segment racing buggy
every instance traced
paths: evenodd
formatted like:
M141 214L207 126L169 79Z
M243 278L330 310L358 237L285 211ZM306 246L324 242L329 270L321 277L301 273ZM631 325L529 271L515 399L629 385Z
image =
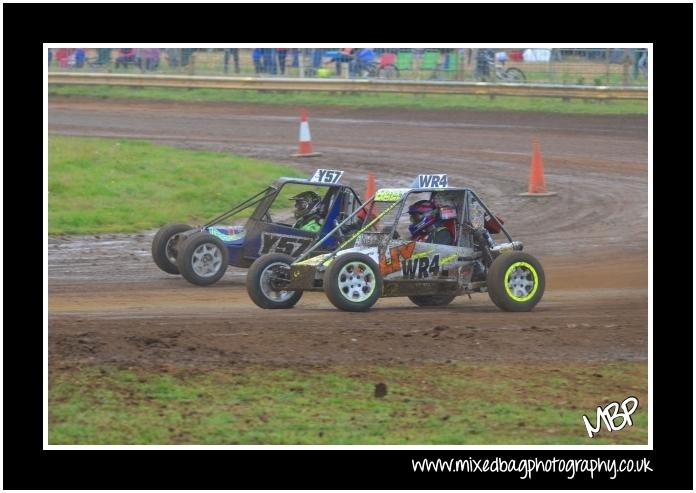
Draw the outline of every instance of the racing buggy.
M448 187L447 175L419 175L410 188L379 189L365 204L368 212L363 226L331 252L312 256L335 231L330 232L296 259L281 253L264 255L255 260L247 274L247 290L252 300L261 308L290 308L298 301L304 291L323 291L334 306L342 310L356 312L368 310L380 297L406 296L418 306L431 307L448 305L457 296L486 291L494 304L504 311L531 311L541 298L545 287L544 271L536 258L522 251L523 243L514 240L503 226L504 221L490 210L472 189ZM440 223L448 231L449 245L411 239L408 221L400 220L407 210L425 200L436 205ZM507 241L499 243L492 236L502 233Z
M285 255L289 259L296 258L321 238L323 242L311 251L331 252L340 242L345 241L345 235L359 229L361 222L357 214L362 205L359 197L350 186L339 184L343 171L319 169L308 179L281 177L264 190L240 203L200 227L193 227L187 224L169 224L162 227L153 238L151 248L153 260L160 269L169 274L181 274L188 282L203 286L215 283L224 275L228 265L248 268L257 257L270 253ZM304 193L309 193L317 199L312 211L321 219L313 230L299 227L292 218L272 218L271 213L278 215L278 209L288 209L291 200ZM244 226L223 226L223 222L255 206Z

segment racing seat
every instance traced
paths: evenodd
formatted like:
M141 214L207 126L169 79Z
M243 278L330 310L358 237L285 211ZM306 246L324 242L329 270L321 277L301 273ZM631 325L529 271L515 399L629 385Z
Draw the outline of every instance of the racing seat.
M450 234L452 239L451 246L455 246L457 242L456 229L456 218L451 218L453 219L448 219L443 221L442 224L443 227L447 228Z

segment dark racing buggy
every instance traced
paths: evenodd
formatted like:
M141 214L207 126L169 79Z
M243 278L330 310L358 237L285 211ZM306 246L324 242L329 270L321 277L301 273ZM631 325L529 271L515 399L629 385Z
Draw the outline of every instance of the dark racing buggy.
M381 189L365 203L368 213L365 225L339 245L335 251L314 256L325 240L331 239L332 231L296 259L281 253L263 255L254 262L247 274L247 290L253 301L262 308L290 308L298 301L304 291L324 291L329 299L337 308L348 311L366 311L381 297L405 296L418 306L445 306L457 296L487 291L491 299L500 309L507 311L531 311L544 293L545 279L542 267L536 258L522 251L522 243L513 239L503 226L503 220L492 213L472 189L447 187L447 175L420 175L410 188ZM414 212L423 204L435 204L439 228L449 240L449 244L413 240L414 225L409 228L409 220L401 220L403 215L411 215L410 222L422 220ZM507 241L498 244L492 236L503 233Z
M350 186L339 184L343 171L318 169L310 179L281 177L265 189L199 227L193 227L187 224L169 224L162 227L155 236L152 243L152 257L157 266L166 273L180 274L191 283L198 285L209 285L218 281L224 274L228 265L245 268L249 267L255 259L264 254L281 253L288 258L296 258L321 238L323 242L311 251L331 252L342 240L347 233L359 229L361 222L356 213L362 205L359 197ZM314 228L299 225L295 218L271 217L280 213L278 209L287 209L295 197L307 194L316 197L316 203L312 205L311 215L316 219ZM252 208L255 207L244 226L223 226L223 222ZM340 222L341 228L335 227Z

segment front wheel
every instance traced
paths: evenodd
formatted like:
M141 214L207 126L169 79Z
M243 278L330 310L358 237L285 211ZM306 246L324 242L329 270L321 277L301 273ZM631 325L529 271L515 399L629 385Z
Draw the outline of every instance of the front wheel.
M192 227L186 224L168 224L159 229L153 239L151 249L152 257L156 265L165 272L171 274L180 274L177 264L177 259L179 248L185 239L185 232L192 230Z
M488 294L491 299L498 307L505 311L531 311L543 296L545 285L545 276L541 265L535 257L523 252L510 252L502 254L495 259L488 270L487 279Z
M509 81L516 82L525 82L526 78L525 74L518 68L511 67L504 71L504 78Z
M409 299L415 304L422 307L426 307L445 306L451 303L455 299L456 295L424 295L420 296L409 296Z
M347 253L334 259L326 271L324 277L324 287L326 295L333 305L342 310L354 312L366 311L378 300L382 293L382 277L377 265L369 256L359 253Z
M222 240L206 232L198 232L188 237L180 247L177 264L182 276L191 283L202 286L213 284L223 276L228 266L228 251Z
M303 291L290 291L286 289L290 279L289 273L293 258L285 254L266 254L256 259L251 266L247 274L246 285L249 296L256 305L265 309L285 309L292 308L302 296Z

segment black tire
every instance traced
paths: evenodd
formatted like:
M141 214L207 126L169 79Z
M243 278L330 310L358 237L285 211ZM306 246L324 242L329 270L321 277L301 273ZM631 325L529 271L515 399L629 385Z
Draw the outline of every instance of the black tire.
M258 306L265 309L285 309L292 308L302 296L303 291L285 291L275 288L281 288L283 284L282 278L289 278L290 267L294 258L285 254L273 253L261 256L254 261L247 273L246 284L248 294L254 303ZM275 280L270 277L281 278Z
M488 270L487 279L487 285L489 296L496 305L503 310L516 312L531 311L543 296L545 285L545 276L542 266L535 257L523 252L511 252L502 254L495 259Z
M422 307L428 307L445 306L451 303L455 299L456 295L425 295L421 296L409 296L409 299L415 304Z
M360 312L368 310L381 297L383 283L381 274L377 265L369 256L359 253L346 253L335 258L326 270L324 277L324 289L327 296L333 305L342 310L354 312ZM355 277L356 285L350 285L346 283L354 278L350 275L357 269L361 270ZM367 296L363 298L360 292Z
M224 274L228 265L228 250L222 240L206 232L198 232L189 236L180 247L177 259L177 265L181 274L187 281L200 286L210 285L218 281Z
M193 229L190 225L177 223L179 224L169 224L162 227L156 234L153 239L151 247L152 256L155 263L160 269L169 274L181 274L176 262L179 248L186 238L180 234Z
M511 67L505 70L504 75L506 80L512 82L525 82L526 78L525 74L518 68Z

